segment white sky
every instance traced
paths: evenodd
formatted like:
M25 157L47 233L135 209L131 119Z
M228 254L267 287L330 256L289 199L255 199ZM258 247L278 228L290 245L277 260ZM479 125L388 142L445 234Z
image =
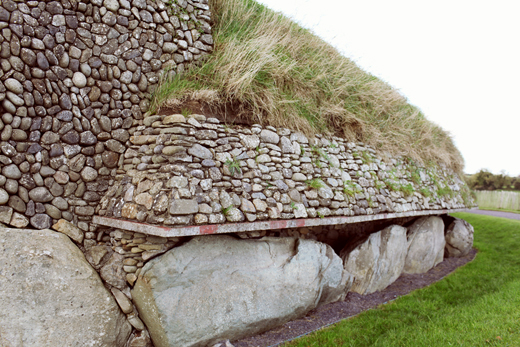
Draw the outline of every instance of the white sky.
M520 0L496 0L492 1L466 0L407 1L403 0L259 0L263 4L292 18L330 43L364 69L379 77L398 89L432 121L451 133L465 160L465 173L474 173L485 167L496 174L503 170L511 175L520 175L519 135L520 123Z

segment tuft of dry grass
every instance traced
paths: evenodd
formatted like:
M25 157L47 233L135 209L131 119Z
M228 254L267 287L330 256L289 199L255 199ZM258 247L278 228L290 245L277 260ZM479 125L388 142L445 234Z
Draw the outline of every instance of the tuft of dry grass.
M215 50L204 62L191 68L182 76L178 76L171 80L162 81L152 100L152 109L180 104L188 100L195 100L210 106L222 114L222 118L244 117L261 124L298 130L308 135L319 133L334 135L369 144L378 150L411 158L421 164L431 161L442 163L458 172L462 171L463 159L448 133L435 124L426 119L419 109L409 104L404 96L384 82L360 69L354 62L343 56L334 48L315 35L283 16L251 0L210 0L215 22L214 29Z

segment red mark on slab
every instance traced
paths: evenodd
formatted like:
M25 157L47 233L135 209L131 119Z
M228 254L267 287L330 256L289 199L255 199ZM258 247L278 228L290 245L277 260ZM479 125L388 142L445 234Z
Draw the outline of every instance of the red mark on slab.
M218 229L218 225L204 225L199 227L200 233L201 234L214 234Z
M299 220L295 220L295 223L296 227L304 227L306 224L306 220L304 219L297 219Z
M283 229L287 227L287 220L273 220L275 221L271 221L269 224L272 230L273 229Z

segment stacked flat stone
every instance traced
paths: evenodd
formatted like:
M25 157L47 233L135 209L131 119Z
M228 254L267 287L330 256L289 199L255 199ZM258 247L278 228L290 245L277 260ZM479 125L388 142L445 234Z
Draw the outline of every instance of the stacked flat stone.
M23 228L29 225L38 229L48 228L59 219L71 221L83 231L95 231L95 226L89 224L97 204L110 185L110 181L115 176L121 154L125 152L130 128L142 121L144 112L148 110L150 96L162 76L172 76L184 70L187 64L197 61L212 51L212 42L209 7L206 0L151 1L141 0L41 1L22 1L3 0L0 6L0 221L15 227Z
M335 216L348 216L465 207L459 191L463 183L456 174L440 167L436 172L457 196L427 197L418 192L422 186L434 191L434 180L422 170L420 186L414 183L404 163L395 158L382 161L374 149L359 143L351 143L336 137L329 139L318 135L310 139L300 133L281 128L257 125L248 128L223 126L218 119L198 115L184 116L179 113L167 116L153 115L145 118L142 125L131 129L130 145L125 152L115 180L95 210L100 215L161 225L179 225L212 224L261 220ZM395 181L402 186L411 185L417 190L408 196L402 191L390 191L383 182ZM345 193L345 187L352 190L351 194Z
M104 283L110 290L119 306L129 322L135 330L141 332L131 339L150 341L145 327L133 305L129 285L133 286L144 264L148 260L169 250L179 243L179 238L164 238L119 230L112 230L100 228L97 232L86 232L83 242L85 258L95 270L97 270ZM82 243L77 237L76 227L72 224L63 220L52 227L65 234L78 243Z
M160 254L164 253L175 246L179 242L179 238L165 238L119 230L110 232L111 242L113 250L117 253L126 257L123 263L123 270L127 273L126 278L129 284L133 285L139 274L140 270L146 261Z

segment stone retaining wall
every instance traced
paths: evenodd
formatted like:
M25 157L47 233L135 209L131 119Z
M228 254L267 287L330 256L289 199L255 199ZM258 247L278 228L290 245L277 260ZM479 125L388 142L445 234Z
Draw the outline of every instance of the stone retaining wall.
M156 225L196 225L259 220L372 214L461 207L473 204L459 193L465 186L456 175L442 168L421 168L397 158L383 160L372 148L335 138L309 138L289 130L255 125L249 128L237 128L219 123L218 119L197 115L186 117L179 115L161 116L148 114L149 98L160 78L182 72L188 63L198 61L212 50L210 12L206 0L195 1L95 0L89 2L63 1L40 1L18 2L7 0L0 5L0 100L1 104L0 137L0 222L18 227L48 228L62 218L71 222L85 232L95 232L97 227L91 221L94 214L140 221Z
M382 158L374 149L359 143L352 143L337 137L328 139L322 136L311 138L290 130L256 125L247 128L221 124L218 119L197 115L186 116L176 114L167 116L152 115L144 119L143 125L129 129L131 135L114 183L96 208L96 214L158 225L173 226L280 219L365 215L382 213L463 208L473 206L466 186L454 172L440 167L425 168L399 158Z
M0 6L0 158L0 221L20 228L30 225L38 229L48 228L59 219L71 221L85 231L89 231L89 223L97 205L116 173L120 155L125 152L130 128L139 124L149 107L149 98L161 76L172 76L183 71L186 65L196 61L212 51L211 16L206 0L148 1L144 0L38 1L19 1L3 0Z

